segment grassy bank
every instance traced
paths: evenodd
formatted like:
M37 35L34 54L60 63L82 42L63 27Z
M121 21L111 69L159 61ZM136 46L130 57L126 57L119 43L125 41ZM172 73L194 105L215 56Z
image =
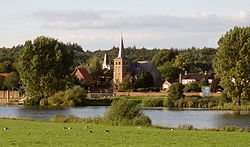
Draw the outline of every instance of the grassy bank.
M140 128L133 126L128 127L99 125L91 123L61 123L47 122L23 120L0 119L0 133L1 137L0 142L1 146L53 146L122 146L250 146L250 133L244 132L227 132L205 131L168 130L150 127L146 127ZM3 128L8 128L7 130Z

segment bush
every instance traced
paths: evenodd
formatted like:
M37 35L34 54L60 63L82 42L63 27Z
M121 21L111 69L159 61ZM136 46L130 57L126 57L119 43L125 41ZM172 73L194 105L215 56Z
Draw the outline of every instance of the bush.
M194 129L193 126L194 125L188 124L184 124L182 125L178 125L178 127L176 128L183 130L190 130Z
M35 98L28 98L24 101L24 105L29 106L35 106L39 105L39 100Z
M146 92L146 88L137 88L137 91L140 92Z
M187 92L201 92L201 89L198 83L196 82L189 82L186 86L185 84L184 91Z
M238 127L240 126L232 125L227 125L222 127L221 126L220 131L232 132L237 131L243 132L241 131L249 131L246 129Z
M163 106L166 107L173 107L174 106L173 101L169 98L167 98L163 100Z
M84 101L86 97L86 93L84 89L79 86L76 86L71 89L69 89L65 91L64 100L65 100L64 103L65 106L79 106L84 104Z
M150 126L151 125L151 121L149 117L144 115L140 115L140 116L135 117L133 121L133 125L142 126Z
M73 106L77 106L84 105L84 101L86 97L86 93L84 89L79 86L76 86L71 89L69 89L64 92L60 91L56 93L52 96L48 98L48 104L52 106L68 106L72 107Z
M134 124L146 125L151 124L151 122L149 118L147 120L144 115L140 113L140 109L137 104L132 101L123 99L119 99L112 102L110 109L106 112L104 118L106 123L113 125L136 125Z
M163 100L161 99L144 99L146 100L142 100L142 106L145 107L162 107L163 105Z
M48 104L52 106L63 106L64 101L64 97L65 93L62 91L60 91L56 93L52 96L48 98Z
M47 98L43 98L42 101L41 99L39 105L42 106L47 106L48 104L48 99Z
M171 100L176 100L180 99L184 97L183 92L183 86L179 83L173 83L170 87L168 91L168 98L173 99Z

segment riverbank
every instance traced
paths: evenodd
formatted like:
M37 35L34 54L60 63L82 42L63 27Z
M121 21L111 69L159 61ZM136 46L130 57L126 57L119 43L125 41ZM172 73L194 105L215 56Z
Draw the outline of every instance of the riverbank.
M91 123L59 123L44 121L16 120L8 119L0 119L0 132L1 138L0 142L2 146L53 146L123 146L192 146L250 146L250 133L244 132L227 132L205 131L200 131L172 130L168 130L150 127L141 127L143 128L132 126L113 126L99 125Z

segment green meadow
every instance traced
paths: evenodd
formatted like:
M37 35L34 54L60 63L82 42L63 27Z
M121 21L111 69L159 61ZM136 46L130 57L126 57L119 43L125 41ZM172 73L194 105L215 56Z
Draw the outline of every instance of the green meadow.
M46 121L17 120L9 119L0 119L0 142L1 146L92 146L99 146L106 147L115 146L147 146L151 147L153 146L157 147L162 146L218 146L237 146L241 147L246 146L250 146L250 133L246 132L221 132L211 131L179 130L169 130L151 127L142 127L142 128L134 126L114 126L100 125L92 123L58 123Z

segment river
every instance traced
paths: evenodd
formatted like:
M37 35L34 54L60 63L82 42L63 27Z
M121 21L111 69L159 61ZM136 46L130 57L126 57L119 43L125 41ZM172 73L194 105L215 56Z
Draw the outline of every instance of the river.
M250 112L246 111L237 112L231 111L220 111L201 109L188 109L174 110L170 110L163 108L152 108L150 109L146 109L142 111L145 115L149 116L152 121L152 124L157 125L172 127L176 127L179 125L188 124L192 124L196 128L218 128L225 125L235 125L246 128L250 128ZM104 106L95 106L81 107L61 109L52 109L32 108L28 108L21 106L9 105L11 106L0 106L0 117L15 118L19 118L42 119L49 119L59 114L68 115L75 115L81 117L86 117L103 116L106 111L107 111L108 107Z

